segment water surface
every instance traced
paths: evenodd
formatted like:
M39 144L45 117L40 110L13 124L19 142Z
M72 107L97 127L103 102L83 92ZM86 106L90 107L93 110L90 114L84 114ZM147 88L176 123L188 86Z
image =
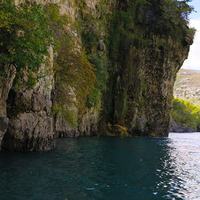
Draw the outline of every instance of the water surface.
M0 152L0 199L3 200L70 200L159 200L163 199L180 200L196 200L200 199L200 133L194 133L180 134L171 133L168 138L120 138L110 137L100 138L92 137L57 139L57 148L49 152L33 153L22 153Z

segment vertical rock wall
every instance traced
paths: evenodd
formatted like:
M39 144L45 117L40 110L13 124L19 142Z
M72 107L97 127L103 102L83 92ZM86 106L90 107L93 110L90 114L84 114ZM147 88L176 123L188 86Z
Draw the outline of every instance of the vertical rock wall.
M175 46L171 48L169 52L167 52L164 50L158 50L158 48L149 49L147 55L147 59L140 65L138 75L140 79L140 93L138 99L138 104L131 106L136 111L131 114L133 117L129 126L130 131L133 135L137 134L140 135L158 137L168 136L170 115L172 98L173 98L173 87L176 75L176 74L184 61L187 57L189 50L189 45L184 47L180 50Z
M159 137L168 136L169 123L170 117L171 102L173 97L173 87L176 75L179 69L188 55L189 47L192 43L192 37L188 40L186 32L190 30L179 15L180 22L176 25L180 35L174 38L174 24L168 19L163 18L162 12L161 1L149 1L149 5L144 2L132 1L128 4L127 1L119 0L117 9L114 16L110 39L111 43L110 52L110 60L112 64L112 68L110 72L109 83L109 89L105 94L104 104L105 106L105 121L101 124L107 127L107 134L116 134L115 126L127 128L128 133L134 136L146 136ZM166 30L164 19L169 23ZM113 131L109 128L110 124L113 128Z
M187 57L189 50L189 45L181 49L175 47L170 50L170 53L156 49L148 49L145 55L142 51L138 50L134 47L130 47L124 51L126 52L124 58L126 64L122 66L118 62L109 79L110 83L110 90L106 93L105 104L109 111L105 116L109 116L106 123L113 125L112 135L116 133L115 126L119 125L127 128L128 133L134 136L168 137L171 105L173 97L173 87L176 76L176 74L184 61ZM109 134L110 130L107 129L108 133L104 134Z
M103 1L99 0L85 0L83 6L80 1L72 0L35 0L43 4L51 3L60 5L60 15L67 14L71 19L70 23L65 26L65 34L73 34L76 38L74 41L77 49L89 48L87 50L92 54L97 53L109 61L109 79L106 90L102 92L102 100L96 107L86 108L79 119L77 128L73 128L64 119L62 115L52 116L51 109L55 91L53 77L53 49L50 47L51 61L50 66L44 65L39 69L43 72L44 76L31 91L23 88L16 92L11 89L15 75L15 71L12 67L7 69L6 73L6 77L0 79L0 140L3 136L2 149L16 151L38 151L49 150L55 146L54 139L56 136L63 137L73 137L91 135L114 135L118 128L125 136L127 132L132 135L147 136L168 136L169 119L171 104L173 86L177 71L187 57L190 45L186 40L181 48L173 41L168 44L171 38L165 38L168 48L157 45L155 34L151 39L151 45L147 48L138 48L134 41L136 36L141 33L140 28L134 23L127 27L131 37L123 37L123 31L126 31L125 26L126 22L121 18L112 19L116 5L116 0ZM85 28L81 31L92 32L91 36L96 37L93 46L87 45L87 36L85 42L80 30L82 27L76 27L77 23L80 19L84 21ZM119 9L126 10L124 6L128 2L119 0ZM116 52L116 58L112 58L113 48ZM16 4L25 2L25 0L16 0ZM114 30L114 26L118 26L119 30ZM108 20L104 17L110 14Z
M44 76L36 85L33 89L29 90L25 88L20 88L17 92L11 89L9 93L7 102L9 107L7 109L8 118L9 118L8 128L3 138L1 147L3 150L20 151L42 151L52 149L55 145L54 140L53 123L53 119L51 115L51 109L52 105L51 94L53 87L53 51L50 47L51 64L48 66L43 65L40 69L39 73L42 73Z
M86 0L82 2L78 1L70 1L70 3L67 1L63 1L59 3L60 7L60 14L65 14L70 17L71 21L66 27L66 34L72 34L76 49L81 51L86 48L87 44L84 46L82 35L83 28L85 32L89 34L93 31L95 32L95 36L98 41L94 42L93 46L89 48L89 51L96 53L100 53L104 52L106 48L104 43L104 39L109 36L107 34L106 36L108 21L99 18L107 13L102 12L113 12L110 8L115 2L115 0L110 0L106 2L99 0ZM54 118L54 129L57 136L62 137L73 137L89 135L97 135L100 112L101 102L99 104L89 109L85 107L84 111L80 114L78 110L74 109L73 106L66 105L68 108L76 111L78 122L77 128L72 128L70 124L64 119L62 115L57 114ZM80 23L81 19L83 22L83 24ZM103 6L104 10L101 10ZM92 41L88 41L89 44Z
M77 129L72 128L70 124L66 122L62 116L52 116L51 110L53 97L52 92L54 84L53 81L53 48L50 49L51 58L51 62L50 66L43 65L40 70L43 72L44 76L33 89L29 90L25 88L20 88L17 92L11 89L14 78L14 76L9 76L9 71L7 78L2 79L1 82L2 89L0 102L1 104L0 117L1 121L0 132L0 139L3 138L2 145L2 150L21 151L41 151L50 149L55 146L54 139L55 136L64 137L76 137L82 135L91 135L97 132L98 115L99 115L98 111L94 107L90 112L89 110L83 113ZM79 8L76 1L48 0L35 0L39 3L46 4L50 3L53 4L58 4L60 7L60 14L69 16L71 20L71 23L77 23L74 21L78 20ZM95 5L99 2L90 0L85 2L86 3L85 12L91 13L95 16L97 14ZM80 37L73 27L72 33L76 36L78 41ZM25 0L16 0L15 4L25 3ZM73 24L69 24L68 29L66 33L70 33L70 28Z

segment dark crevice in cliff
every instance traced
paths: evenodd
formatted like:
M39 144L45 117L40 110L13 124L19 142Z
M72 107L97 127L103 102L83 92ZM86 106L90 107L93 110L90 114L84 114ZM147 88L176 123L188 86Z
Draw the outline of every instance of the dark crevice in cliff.
M9 119L12 117L16 117L18 112L18 109L20 108L16 107L15 103L16 93L13 89L11 89L8 95L8 98L6 102L7 102L7 115Z

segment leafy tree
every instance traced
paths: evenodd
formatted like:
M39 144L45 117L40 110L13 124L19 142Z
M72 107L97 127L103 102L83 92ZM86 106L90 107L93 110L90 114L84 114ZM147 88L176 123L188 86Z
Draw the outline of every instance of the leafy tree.
M26 86L28 89L35 85L38 78L35 74L44 62L49 55L48 51L49 47L52 43L52 38L53 32L50 30L48 21L49 21L48 17L42 10L42 6L34 2L29 2L29 5L25 4L15 5L13 0L0 0L0 68L2 73L9 65L15 66L16 70L16 79L15 90L21 86ZM28 77L28 81L24 79L24 73Z
M173 38L177 38L182 39L180 40L186 39L188 43L192 43L193 38L195 31L195 29L189 29L187 25L188 25L188 17L190 13L194 10L194 8L188 5L188 0L179 1L175 0L162 0L164 1L160 1L160 11L156 14L159 16L159 20L157 22L156 27L157 31L168 36L170 35Z

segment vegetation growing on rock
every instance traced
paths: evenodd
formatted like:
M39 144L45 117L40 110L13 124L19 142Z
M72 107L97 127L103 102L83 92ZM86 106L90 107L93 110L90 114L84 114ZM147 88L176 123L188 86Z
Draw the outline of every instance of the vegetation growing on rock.
M7 142L15 136L14 128L19 127L19 136L23 137L22 142L25 150L27 135L25 131L26 127L18 125L18 121L22 124L31 117L31 124L39 114L41 118L41 124L44 117L42 113L51 121L43 132L48 130L52 131L52 125L58 124L59 118L62 122L61 135L67 135L66 131L80 131L69 135L90 135L96 131L97 124L106 131L99 129L100 134L113 135L114 130L117 130L119 135L161 136L167 136L174 80L178 70L187 56L191 44L193 40L194 30L188 27L187 15L193 10L187 4L188 0L181 1L167 0L134 0L130 1L116 0L86 1L88 0L61 1L57 4L43 2L42 6L34 1L26 1L26 4L21 4L15 7L12 0L5 1L0 0L0 59L2 75L6 66L14 65L16 69L15 89L20 89L18 93L11 90L8 102L11 102L11 107L7 109L12 126L7 130ZM38 70L48 59L51 44L53 48L50 69L46 64L42 66L50 71L49 76L54 75L54 81L50 81L54 88L51 94L45 81L43 86L35 85L39 77L45 78L42 74L38 74ZM31 137L40 137L40 128L34 129L38 126L29 127ZM35 139L31 139L29 146L33 149L31 145L36 144ZM52 106L53 99L53 113L48 112ZM54 133L48 135L52 141ZM68 9L68 14L62 13ZM17 115L22 117L17 121ZM55 118L53 123L51 114ZM47 141L45 137L43 144ZM69 16L71 11L73 16ZM10 114L14 111L14 116ZM24 116L29 116L26 120ZM47 107L44 103L48 102ZM73 127L68 128L69 124Z
M4 76L5 68L11 65L15 66L16 70L15 89L25 86L28 88L32 88L36 84L37 80L42 75L38 74L36 77L35 74L41 66L47 60L45 56L49 57L49 53L48 51L49 47L52 43L52 36L53 34L49 27L48 17L43 11L41 5L34 2L29 3L29 5L23 4L16 6L14 4L14 0L1 0L0 3L0 57L1 66L0 64L1 75Z
M184 60L184 56L193 40L195 30L188 27L188 15L193 9L187 5L187 1L171 1L167 0L161 1L146 0L140 1L125 1L119 0L117 4L117 8L114 12L114 16L111 24L109 44L109 59L111 62L111 66L109 82L109 89L106 98L109 99L105 113L107 123L118 124L127 127L129 131L134 135L136 134L149 136L154 135L164 136L168 134L168 128L172 95L172 90L175 77L178 70L181 66Z

